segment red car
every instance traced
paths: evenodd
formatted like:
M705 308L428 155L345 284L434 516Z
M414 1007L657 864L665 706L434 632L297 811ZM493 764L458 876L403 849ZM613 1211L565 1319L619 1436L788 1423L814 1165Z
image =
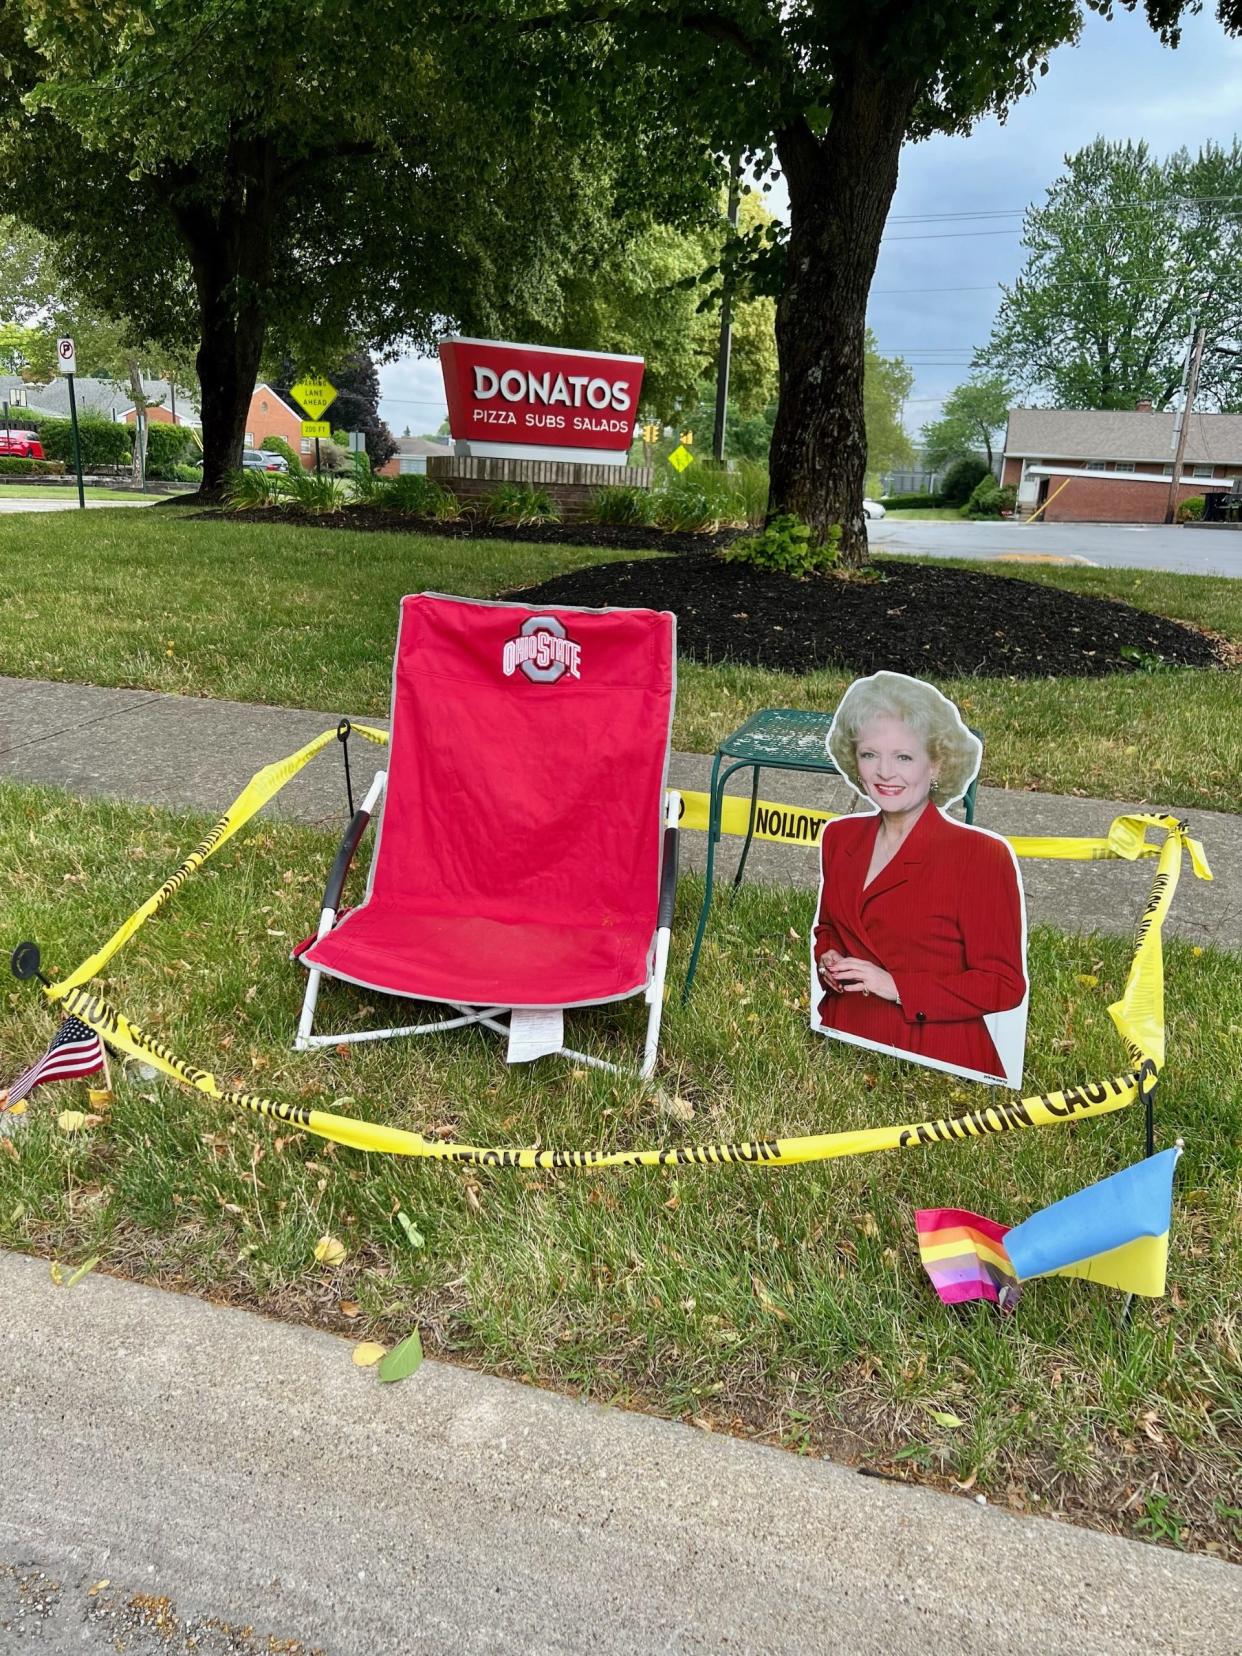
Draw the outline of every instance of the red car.
M44 458L44 450L37 434L32 431L10 428L7 432L0 426L0 457L7 456L37 459Z

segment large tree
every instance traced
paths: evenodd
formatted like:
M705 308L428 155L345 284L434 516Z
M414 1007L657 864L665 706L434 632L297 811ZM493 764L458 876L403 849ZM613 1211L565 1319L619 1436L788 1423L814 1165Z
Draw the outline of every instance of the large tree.
M1224 338L1235 343L1242 328L1242 148L1236 139L1228 150L1210 144L1194 156L1183 150L1161 161L1142 143L1096 141L1066 159L1066 170L1048 190L1046 203L1027 212L1024 224L1025 266L1013 286L1005 289L990 340L979 358L1039 399L1068 408L1128 409L1144 398L1163 408L1178 388L1191 334L1203 325L1207 341L1199 394L1222 410L1242 407L1242 381L1236 355L1215 349Z
M922 445L926 465L932 470L939 470L957 459L983 454L990 470L993 464L993 445L998 431L1005 425L1011 398L1011 389L1003 373L975 371L968 380L955 388L943 403L941 417L922 427Z
M682 111L688 155L701 142L723 155L744 151L753 166L779 165L790 195L788 243L768 265L775 278L781 397L771 454L772 510L797 513L822 534L839 521L847 560L865 560L866 538L861 503L866 464L863 399L866 303L904 142L938 133L965 132L981 115L1003 115L1045 69L1048 51L1079 34L1084 7L1074 0L823 0L686 0L654 9L646 0L510 0L529 28L558 29L566 42L589 28L616 45L610 84L623 85L637 62L658 64L666 76L668 100ZM1186 0L1121 0L1128 8L1140 4L1165 38L1173 41ZM1236 29L1242 0L1219 0L1219 16ZM1099 10L1107 10L1111 0L1085 0Z
M444 0L341 10L309 0L252 0L242 12L229 0L127 0L109 6L93 26L55 0L11 0L0 13L0 210L46 229L88 298L143 338L196 344L203 421L204 491L214 491L240 459L245 413L265 344L310 369L323 368L353 340L428 345L447 322L482 332L551 301L569 269L583 257L590 226L610 216L623 189L652 196L655 175L665 177L667 201L691 197L711 169L705 159L674 171L675 146L643 104L640 74L606 114L584 95L549 101L548 41L499 41L491 32L463 25L460 8ZM562 45L556 71L573 87L590 68L582 53Z

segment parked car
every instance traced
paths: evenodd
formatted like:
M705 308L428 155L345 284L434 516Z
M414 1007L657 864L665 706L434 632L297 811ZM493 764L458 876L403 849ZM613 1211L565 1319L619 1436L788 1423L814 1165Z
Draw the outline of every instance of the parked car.
M284 473L288 471L288 462L284 456L274 452L247 448L243 450L242 463L243 469Z
M883 519L886 514L886 508L881 504L868 498L864 498L863 505L864 517L868 520L876 520Z
M37 433L32 431L10 428L7 433L0 426L0 456L40 459L45 458L43 448Z

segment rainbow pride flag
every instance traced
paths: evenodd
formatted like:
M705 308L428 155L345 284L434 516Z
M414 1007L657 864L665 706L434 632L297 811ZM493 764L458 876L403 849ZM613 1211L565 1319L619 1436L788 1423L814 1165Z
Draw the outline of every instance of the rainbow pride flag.
M1012 1304L1017 1295L1017 1278L1003 1242L1009 1228L965 1209L937 1209L917 1210L915 1216L921 1260L941 1300L950 1305L982 1298L996 1304Z

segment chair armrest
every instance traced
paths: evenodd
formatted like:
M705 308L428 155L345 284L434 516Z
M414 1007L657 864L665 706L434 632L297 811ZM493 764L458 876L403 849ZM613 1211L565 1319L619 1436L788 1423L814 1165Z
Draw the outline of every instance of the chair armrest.
M355 812L340 842L325 888L322 909L334 914L339 907L343 888L359 844L369 824L375 803L383 789L387 774L381 770L376 776L362 804Z
M678 869L679 830L675 827L667 827L664 832L663 861L657 925L659 929L671 929L675 904Z

